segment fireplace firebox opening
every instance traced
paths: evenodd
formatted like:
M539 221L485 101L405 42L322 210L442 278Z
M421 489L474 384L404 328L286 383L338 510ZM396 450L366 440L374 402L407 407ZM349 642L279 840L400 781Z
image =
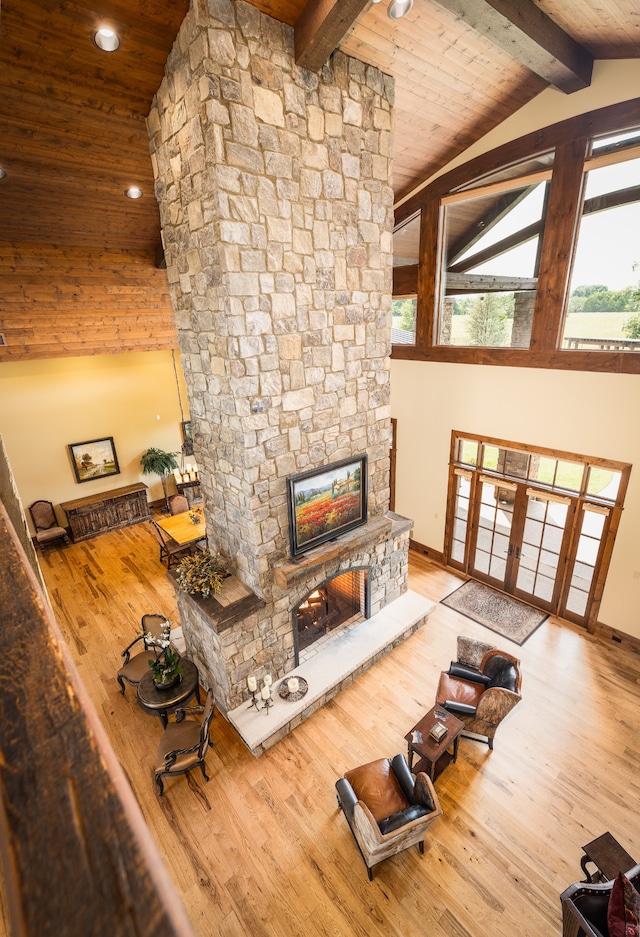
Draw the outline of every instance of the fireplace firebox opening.
M361 621L369 617L369 595L368 568L351 569L327 581L312 590L293 611L296 657L296 667L304 658L304 653L308 648L339 627Z

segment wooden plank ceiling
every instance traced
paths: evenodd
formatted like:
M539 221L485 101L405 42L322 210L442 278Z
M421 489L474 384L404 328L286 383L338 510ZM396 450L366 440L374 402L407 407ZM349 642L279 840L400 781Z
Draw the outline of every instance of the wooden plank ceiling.
M82 248L86 251L138 251L150 266L160 238L145 122L153 96L160 83L167 56L189 4L188 0L44 0L3 0L0 15L0 166L7 174L0 182L0 242ZM340 49L396 77L396 127L394 157L394 191L398 199L546 88L548 76L530 54L531 41L549 62L558 48L577 49L589 72L591 57L637 57L640 53L640 12L636 0L604 0L593 6L579 0L445 0L416 0L406 17L393 21L387 15L388 0L374 5L366 0L308 0L316 8L310 18L307 0L251 0L261 10L295 27L299 21L319 23L318 36L329 45L344 31ZM95 47L92 36L99 24L112 25L121 37L120 50L104 54ZM134 202L123 194L132 183L143 188L144 197ZM508 37L495 23L513 22ZM7 327L0 317L0 333Z

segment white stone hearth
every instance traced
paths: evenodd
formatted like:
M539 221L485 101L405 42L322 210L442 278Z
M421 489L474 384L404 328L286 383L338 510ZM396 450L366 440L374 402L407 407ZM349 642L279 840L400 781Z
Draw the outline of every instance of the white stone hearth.
M273 705L268 712L250 707L250 697L247 690L247 701L227 713L227 717L252 753L258 756L277 742L375 663L389 651L424 623L435 604L408 589L404 594L372 617L339 632L329 646L286 675L306 678L309 686L308 693L300 701L292 702L281 699L277 691L281 681L275 681L273 687Z

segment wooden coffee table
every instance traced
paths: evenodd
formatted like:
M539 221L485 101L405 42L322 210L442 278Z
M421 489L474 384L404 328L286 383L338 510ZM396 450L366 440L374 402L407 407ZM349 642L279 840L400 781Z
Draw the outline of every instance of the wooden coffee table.
M432 782L441 773L448 764L457 760L459 737L464 727L463 722L440 706L434 706L405 736L408 746L408 759L409 769L414 773L422 771L428 774ZM447 727L447 732L440 742L436 742L429 733L438 721ZM413 772L413 763L414 754L420 757Z

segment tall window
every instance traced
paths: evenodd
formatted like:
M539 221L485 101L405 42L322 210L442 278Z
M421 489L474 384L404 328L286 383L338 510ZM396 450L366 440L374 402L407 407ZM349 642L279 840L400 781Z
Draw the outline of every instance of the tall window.
M590 160L587 168L584 200L562 337L564 349L640 351L640 209L640 156L609 163L610 154Z
M392 343L414 345L416 337L416 297L417 267L419 260L420 230L420 215L419 213L395 229L393 238L394 290L392 327Z
M440 303L438 343L444 345L529 347L532 317L537 285L540 237L547 184L543 181L499 191L492 184L490 193L481 195L465 192L444 201L445 232L444 239L445 252Z
M478 157L440 177L397 208L394 239L394 357L498 365L640 373L640 98L553 125Z

